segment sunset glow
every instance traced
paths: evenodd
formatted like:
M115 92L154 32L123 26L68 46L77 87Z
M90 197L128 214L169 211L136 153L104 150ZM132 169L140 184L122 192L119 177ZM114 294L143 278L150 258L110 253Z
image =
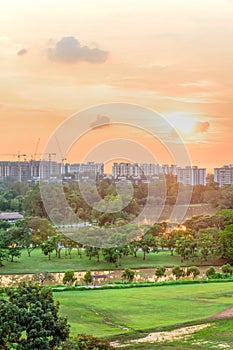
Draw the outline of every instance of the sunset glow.
M51 135L57 127L75 113L99 104L117 102L136 104L156 111L165 117L181 136L186 144L193 164L205 166L210 170L217 166L232 163L233 89L233 20L233 2L228 0L211 0L201 1L169 0L159 1L149 0L145 2L128 0L111 1L105 0L97 1L55 0L35 2L28 0L3 0L1 4L0 63L1 74L0 93L1 147L0 156L1 160L7 157L2 154L15 154L19 151L29 159L34 152L39 138L38 153L42 152ZM82 154L74 153L68 161L74 162L81 161L82 157L90 151L89 146L100 140L100 133L105 140L105 129L98 133L90 133L90 138L82 147ZM152 145L154 141L146 139L142 142ZM139 139L137 131L133 138L137 143ZM115 137L112 129L110 137ZM14 160L14 155L7 158ZM169 162L168 158L161 161Z

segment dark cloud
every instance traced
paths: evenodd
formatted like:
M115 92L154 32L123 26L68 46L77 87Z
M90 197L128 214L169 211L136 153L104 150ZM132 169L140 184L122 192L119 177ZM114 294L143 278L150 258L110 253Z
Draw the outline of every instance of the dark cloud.
M108 52L97 48L90 48L87 46L81 46L78 40L74 37L64 37L59 41L57 42L54 48L49 48L47 52L48 56L50 60L58 61L66 63L74 63L82 61L93 63L100 63L105 62L108 56Z
M28 50L24 48L20 50L17 52L18 57L19 56L22 56L28 53Z
M196 132L203 133L208 131L210 125L209 122L196 122L195 126L194 127L194 131Z
M111 122L110 118L107 116L101 115L97 115L97 117L95 121L90 124L91 128L102 128L108 126L110 126Z

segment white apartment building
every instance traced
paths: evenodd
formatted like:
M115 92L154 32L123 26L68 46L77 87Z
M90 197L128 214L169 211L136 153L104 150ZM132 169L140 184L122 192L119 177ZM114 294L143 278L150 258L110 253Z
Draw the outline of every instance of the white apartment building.
M158 176L161 174L170 174L177 175L177 166L175 165L171 165L165 164L161 165L157 164L144 163L140 164L136 163L127 163L121 162L123 163L114 163L112 167L112 175L114 179L116 179L123 176L126 177L151 177Z
M199 184L202 185L206 185L206 168L199 168L196 166L187 166L184 168L178 168L177 171L177 181L183 184L184 185L189 185L194 186Z
M214 181L219 184L219 187L223 187L225 185L233 185L233 164L228 164L230 165L225 165L219 168L214 168Z

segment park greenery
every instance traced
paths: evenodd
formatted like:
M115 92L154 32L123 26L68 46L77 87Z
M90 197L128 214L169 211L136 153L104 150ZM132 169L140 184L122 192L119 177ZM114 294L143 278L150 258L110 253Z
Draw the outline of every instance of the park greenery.
M21 256L26 250L29 260L39 248L49 261L54 260L71 259L78 256L81 261L84 254L89 261L89 266L100 266L103 261L113 268L123 266L134 257L134 267L140 266L148 260L148 256L156 253L156 257L161 254L169 252L171 256L178 255L180 259L179 264L191 265L194 263L205 264L211 260L223 259L225 263L233 264L233 209L223 209L212 215L195 216L187 220L180 226L165 222L155 223L151 226L144 224L140 226L133 224L127 224L122 227L113 226L110 237L105 237L106 229L97 226L81 227L71 234L61 233L47 218L35 217L29 217L16 221L13 225L1 220L0 225L0 266L18 261L20 262ZM42 259L42 255L37 255L37 259ZM101 247L102 242L109 243ZM170 264L174 265L176 260Z
M161 180L150 184L150 192L145 183L133 184L133 196L123 210L112 210L122 206L122 201L117 192L116 184L110 180L100 181L97 185L97 196L91 183L84 183L86 200L83 198L77 182L71 181L62 184L68 206L58 200L58 184L43 184L49 187L49 202L51 206L45 209L38 184L8 183L0 183L0 211L17 211L23 214L25 218L12 223L0 219L0 272L34 272L38 276L31 285L21 284L16 288L5 288L0 300L0 349L42 349L62 350L75 349L111 349L110 341L96 337L119 336L125 333L132 333L135 337L140 332L156 327L170 326L180 322L193 322L213 315L232 305L232 283L213 283L213 281L232 281L233 269L233 187L227 185L219 189L215 183L210 181L206 186L194 186L192 190L191 205L208 205L213 207L212 213L192 216L184 221L181 225L163 220L150 224L144 222L139 225L131 223L138 215L146 203L153 209L165 202L166 206L175 206L179 190L179 205L185 205L190 188L177 183L174 177L168 175L165 181ZM121 282L112 286L95 287L92 270L121 268ZM156 280L149 289L134 282L135 273L133 269L142 266L153 267ZM66 292L59 292L59 287L53 297L51 289L41 286L53 276L49 272L65 272L63 282L67 289L74 288ZM74 271L84 270L83 285L78 287ZM162 281L168 276L168 266L177 281ZM200 278L200 265L208 265L204 278ZM88 203L99 200L100 195L99 210L94 209ZM73 230L72 224L82 224ZM221 272L215 268L221 263ZM66 318L68 314L72 332ZM51 218L60 225L54 225ZM62 302L60 309L58 300ZM164 187L166 195L164 199Z

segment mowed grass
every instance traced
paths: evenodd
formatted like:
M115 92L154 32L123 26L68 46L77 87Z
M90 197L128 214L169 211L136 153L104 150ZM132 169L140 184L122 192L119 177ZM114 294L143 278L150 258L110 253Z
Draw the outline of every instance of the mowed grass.
M61 305L61 313L67 316L70 324L71 324L71 334L82 333L93 334L97 336L110 336L152 329L156 327L172 325L201 319L213 316L223 310L232 306L233 300L233 287L232 283L213 283L215 284L185 285L127 289L107 290L95 290L58 292L54 293L55 299L60 301Z
M100 256L100 260L98 263L94 257L91 261L86 255L84 250L82 253L82 258L79 257L76 250L73 250L70 258L66 256L64 251L62 251L60 260L53 252L50 262L47 257L42 252L40 248L33 250L29 258L25 249L21 251L21 257L12 263L7 261L3 262L4 266L0 268L0 274L37 273L46 271L51 272L63 272L70 269L76 271L80 271L104 269L115 269L115 264L110 264L103 260L102 254ZM122 266L119 268L130 267L153 267L157 265L164 265L169 266L180 264L180 257L176 255L172 257L168 251L165 251L157 253L151 253L147 255L145 262L143 259L142 252L138 252L138 257L127 256L122 259Z

